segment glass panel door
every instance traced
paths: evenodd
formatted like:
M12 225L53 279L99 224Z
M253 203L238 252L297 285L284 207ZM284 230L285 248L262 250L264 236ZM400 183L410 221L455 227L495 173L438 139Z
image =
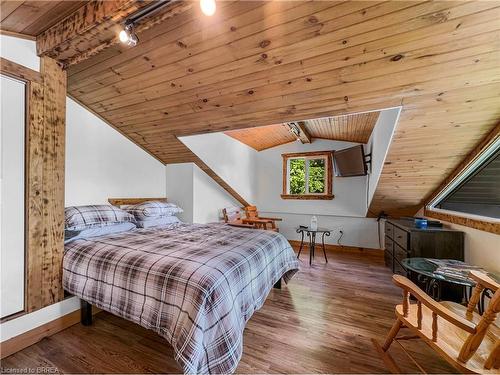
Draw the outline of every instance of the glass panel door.
M0 291L1 302L0 307L1 318L20 312L24 310L25 279L25 177L25 100L26 86L24 82L0 75L0 93L1 105L0 128L0 237L1 248L0 265L1 270Z

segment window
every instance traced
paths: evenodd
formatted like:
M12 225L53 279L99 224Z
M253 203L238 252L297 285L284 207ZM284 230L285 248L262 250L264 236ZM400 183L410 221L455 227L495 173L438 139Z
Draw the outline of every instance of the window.
M283 154L283 192L281 196L284 199L333 199L332 190L332 151L325 151L323 152L300 153L288 154Z
M445 213L456 214L472 218L477 217L482 220L497 221L500 219L500 138L485 149L436 196L427 207L432 211Z

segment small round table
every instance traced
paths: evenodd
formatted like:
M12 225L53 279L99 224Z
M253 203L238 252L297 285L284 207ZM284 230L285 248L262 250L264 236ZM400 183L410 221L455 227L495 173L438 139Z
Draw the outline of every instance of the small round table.
M301 242L299 250L297 257L299 259L300 254L303 247L304 239L305 234L309 239L309 248L310 252L309 257L309 264L311 265L315 254L316 238L316 234L321 234L322 242L322 247L326 263L328 263L328 261L325 250L325 241L324 243L325 236L331 236L331 231L330 229L318 227L318 228L314 230L309 227L296 227L296 232L301 234Z
M406 269L413 272L417 275L417 280L425 285L425 292L438 302L441 298L441 292L442 282L445 282L461 286L463 287L463 303L467 303L474 287L476 285L475 281L469 278L466 279L456 278L438 273L435 273L438 267L437 265L427 258L404 258L401 262ZM485 296L491 297L488 290L485 289L482 294L478 309L481 315L484 309L484 300ZM489 272L487 275L497 281L500 280L499 276ZM453 260L456 265L462 264L466 266L468 265L464 262Z

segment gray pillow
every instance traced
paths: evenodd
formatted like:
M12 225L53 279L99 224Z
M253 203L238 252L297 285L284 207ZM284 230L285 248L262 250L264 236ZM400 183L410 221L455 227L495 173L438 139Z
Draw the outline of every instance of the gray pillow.
M71 242L71 241L79 239L91 238L101 236L129 231L137 227L135 224L130 222L125 222L123 223L114 224L98 227L93 227L89 228L79 231L65 230L65 243Z
M151 220L152 219L170 216L183 212L183 210L175 204L157 201L148 201L135 205L127 207L126 211L134 216L137 221Z
M71 206L65 208L65 229L68 230L78 231L93 227L99 227L126 222L135 222L134 216L127 212L117 207L110 205L88 205L84 206Z
M166 217L162 217L154 219L149 220L137 221L137 226L140 228L148 228L161 226L165 226L180 223L182 222L175 216L164 216Z

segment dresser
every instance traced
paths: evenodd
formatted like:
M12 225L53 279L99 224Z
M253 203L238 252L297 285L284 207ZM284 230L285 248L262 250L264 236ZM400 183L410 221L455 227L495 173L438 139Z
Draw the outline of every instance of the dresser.
M444 259L451 259L464 260L464 232L438 227L416 228L413 221L402 219L398 220L388 219L385 224L385 246L384 257L386 266L392 269L392 272L407 276L407 271L401 264L402 259L410 257L420 257Z

